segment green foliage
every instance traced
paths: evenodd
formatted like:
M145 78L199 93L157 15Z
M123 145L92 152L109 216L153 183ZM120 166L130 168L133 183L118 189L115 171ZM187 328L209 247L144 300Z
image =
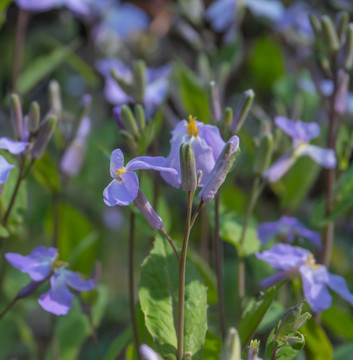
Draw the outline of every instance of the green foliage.
M164 238L157 236L155 241L153 250L143 263L141 269L141 276L139 286L139 296L141 304L141 308L145 316L145 320L146 326L153 338L155 338L157 350L165 359L175 359L177 342L175 327L175 319L176 314L173 313L177 307L178 271L178 264L174 254L169 244ZM184 333L185 353L192 353L192 359L202 359L202 353L205 340L207 325L207 321L206 312L207 308L206 297L206 289L200 276L197 271L191 263L187 261L186 272L185 301L185 331Z
M210 360L219 359L221 349L222 345L222 339L219 337L213 334L209 331L207 331L206 335L206 339L203 354L203 360Z
M332 305L330 308L323 312L321 316L322 322L325 326L336 334L353 341L353 317L351 313Z
M144 154L147 149L151 144L157 137L160 131L163 122L162 113L158 112L154 117L144 129L141 134L141 136L138 143L138 153L140 154Z
M104 355L103 360L114 360L120 355L123 350L132 339L132 328L130 327L126 329L122 332L122 333L118 335L116 339L112 342L107 350L106 354Z

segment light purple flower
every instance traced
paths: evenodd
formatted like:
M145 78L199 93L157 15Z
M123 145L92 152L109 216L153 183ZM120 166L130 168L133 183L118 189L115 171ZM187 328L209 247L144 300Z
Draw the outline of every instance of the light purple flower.
M284 155L277 160L263 175L266 178L271 182L276 182L284 175L300 156L309 156L316 162L326 168L334 168L336 165L336 159L335 152L330 149L325 149L314 145L310 145L309 142L314 138L318 137L320 133L320 128L318 124L313 122L305 123L301 121L294 122L284 117L275 117L275 124L283 131L293 139L293 147L291 152Z
M316 248L321 248L321 238L319 233L308 229L297 219L292 217L282 216L279 221L273 222L266 222L259 225L257 230L258 236L261 242L264 243L268 242L270 239L278 235L282 235L285 236L286 240L291 243L294 241L295 237L297 237L301 240L305 238L311 241Z
M129 85L132 85L133 79L133 74L131 68L127 66L118 59L105 59L97 62L97 67L100 72L105 78L105 86L104 93L107 101L115 105L123 105L134 101L133 97L122 89L112 77L111 72L113 69L118 77ZM171 69L169 65L165 65L154 69L150 68L146 70L146 84L144 98L144 104L146 113L150 117L156 109L163 101L168 89L169 83L168 78L171 72Z
M329 288L338 294L353 306L353 294L350 293L345 281L341 276L331 274L324 265L316 264L313 256L308 250L298 247L285 244L277 244L271 250L267 250L256 254L257 258L267 262L278 271L276 274L267 278L262 281L262 286L267 287L272 286L290 276L296 276L300 275L302 279L304 296L314 312L320 312L326 310L331 306L332 298L329 292Z
M82 281L78 274L72 271L66 269L67 264L58 259L58 249L51 247L40 246L34 249L29 256L25 256L15 253L9 253L5 254L7 261L13 266L26 273L36 282L43 281L50 277L51 289L46 293L40 296L38 300L39 304L47 311L57 315L62 315L67 314L71 307L73 298L73 294L69 291L68 286L78 291L90 291L96 286L93 280Z
M235 20L236 12L236 4L237 0L219 0L212 2L210 6L206 10L205 18L210 22L213 29L218 32L222 32L228 29L232 25Z
M170 173L176 176L177 174L176 170L166 166L166 159L162 157L153 157L145 156L137 157L129 162L124 168L124 157L122 152L120 149L116 149L111 153L110 169L110 173L113 180L105 189L103 193L104 201L108 206L114 206L116 205L125 206L129 204L137 197L139 188L139 180L134 170L150 169L162 172Z
M272 21L276 21L280 19L283 15L285 9L281 1L275 0L265 0L267 1L259 0L245 0L245 5L251 12L255 16L266 18Z
M219 130L216 126L206 125L201 122L196 121L192 116L189 116L189 121L183 120L179 122L174 130L172 131L171 148L170 152L167 158L166 166L172 167L177 171L178 175L176 176L172 174L165 173L161 175L168 183L175 187L179 187L181 184L180 159L180 154L179 152L181 144L188 143L192 146L194 153L197 172L202 171L202 177L199 186L203 186L206 179L212 170L225 144L220 135Z
M9 175L10 170L14 168L15 166L8 163L3 156L0 155L0 184L4 184L7 180ZM1 194L1 189L0 192Z
M28 146L29 144L28 142L24 141L17 141L10 138L5 137L1 137L3 138L0 138L0 149L3 149L9 151L11 154L18 155L24 152Z
M139 347L140 353L141 355L143 360L159 360L160 358L158 355L152 348L145 344L143 344Z
M90 11L90 4L91 0L16 0L16 4L22 9L30 11L39 12L43 12L65 6L75 13L82 15L88 15Z

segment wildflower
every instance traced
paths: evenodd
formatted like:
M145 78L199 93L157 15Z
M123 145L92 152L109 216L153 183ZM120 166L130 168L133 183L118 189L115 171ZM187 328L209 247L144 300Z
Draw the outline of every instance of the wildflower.
M341 276L331 274L324 265L316 264L314 257L309 251L300 247L293 246L286 244L277 244L270 250L265 251L256 254L257 258L267 262L278 271L276 274L267 278L262 281L262 286L267 287L271 286L283 280L289 276L295 276L300 274L303 284L303 289L305 298L314 312L320 312L326 310L331 306L332 298L329 292L329 288L340 295L344 299L353 305L353 295L349 291L345 281Z
M293 217L282 216L278 221L274 222L266 222L259 225L257 230L258 236L261 242L264 243L268 242L269 240L277 235L283 235L289 243L293 242L296 236L302 240L303 238L307 239L313 243L317 248L321 248L321 238L319 232L308 230L300 221Z
M8 163L3 156L0 155L0 184L4 184L7 180L9 175L9 171L15 167L15 166ZM1 193L1 189L0 191Z
M78 14L83 15L88 15L90 9L89 5L90 5L91 0L15 0L17 6L25 10L37 12L42 12L47 11L58 8L64 6L68 7L72 11Z
M29 144L28 142L24 141L17 141L10 138L5 137L1 137L3 138L0 138L0 149L3 149L9 151L11 154L18 155L24 152Z
M189 121L183 120L177 124L176 128L172 131L171 148L170 152L167 158L166 165L176 170L178 175L163 173L162 176L168 183L175 187L179 187L181 183L180 156L180 146L184 143L188 143L192 146L194 153L196 165L196 172L202 171L202 177L199 186L203 186L206 179L212 170L225 144L221 137L217 127L210 125L206 125L195 120L197 119L189 115Z
M134 170L151 169L172 174L176 177L177 173L176 170L166 166L166 159L162 157L153 157L145 156L137 157L130 161L124 168L124 157L122 152L120 149L116 149L111 153L110 172L113 180L105 189L103 194L105 203L109 206L114 206L116 205L125 206L131 203L137 197L139 188L139 180Z
M210 22L213 29L218 32L222 32L228 29L232 25L235 20L236 10L236 0L217 0L211 4L208 8L206 12L205 18Z
M50 277L51 289L46 293L41 295L38 300L43 309L57 315L63 315L67 313L71 307L73 298L73 294L69 291L68 286L77 291L88 291L93 289L95 286L93 279L84 281L80 279L79 275L75 272L66 269L68 264L60 260L58 256L58 249L51 247L39 246L32 251L30 255L25 256L15 253L9 253L5 254L6 259L11 265L28 274L34 282L43 282Z
M325 149L309 144L310 140L319 136L320 130L319 125L313 122L305 123L300 121L294 122L284 117L275 117L275 123L279 128L293 138L293 148L291 152L284 155L275 162L270 168L266 170L263 176L271 182L275 182L279 180L295 162L298 157L309 155L312 159L326 168L332 168L336 166L336 159L335 152L331 149Z

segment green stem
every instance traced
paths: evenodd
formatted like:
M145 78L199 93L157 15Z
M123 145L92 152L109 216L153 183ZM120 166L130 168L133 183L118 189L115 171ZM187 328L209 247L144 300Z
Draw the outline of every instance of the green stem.
M177 360L182 360L184 352L184 311L185 289L185 275L186 259L188 243L191 229L192 226L191 223L192 201L194 193L192 192L188 192L188 200L186 221L184 237L181 256L179 266L179 283L178 306L178 320L177 353Z
M180 262L180 258L178 253L175 247L172 239L163 227L160 231L161 231L171 246L176 257L179 265Z
M7 306L0 314L0 321L4 316L14 305L19 299L19 298L17 295Z

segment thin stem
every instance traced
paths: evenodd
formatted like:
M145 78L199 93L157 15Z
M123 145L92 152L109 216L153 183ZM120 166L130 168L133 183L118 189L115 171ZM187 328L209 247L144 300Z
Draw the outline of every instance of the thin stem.
M52 241L53 247L57 247L58 246L59 228L59 195L55 190L52 195L53 221L53 236Z
M194 215L193 215L191 220L190 227L192 228L195 222L202 207L204 203L202 200L201 200L197 208L194 213Z
M240 250L238 254L238 301L240 309L240 318L242 312L242 308L241 308L243 300L245 296L245 266L244 257L242 253L241 253L249 221L255 206L257 200L262 188L259 188L261 178L258 174L255 179L253 183L252 192L251 190L250 201L246 213L239 242L239 246Z
M16 296L7 306L0 314L0 321L4 316L14 305L19 299L19 298L16 294Z
M191 219L193 192L188 192L188 198L187 213L185 227L184 237L181 256L179 267L179 283L178 306L178 323L177 350L177 360L182 360L184 352L184 311L185 289L185 271L187 250L188 244L191 228Z
M133 334L137 357L140 360L140 356L139 347L140 343L137 324L135 306L134 283L134 266L133 262L134 256L134 243L135 221L135 215L133 211L131 211L130 216L130 223L129 246L129 298L131 318L133 330Z
M220 327L222 338L224 339L226 334L225 323L224 295L223 283L222 274L222 253L223 255L222 247L222 243L221 239L219 235L219 197L218 192L215 197L214 207L215 209L215 226L214 230L215 266L217 282L218 302L218 307L220 322Z
M100 359L99 350L99 343L98 339L97 330L94 324L93 319L92 313L90 309L89 310L87 314L91 330L92 339L93 341L95 354L96 360L98 360Z
M178 253L175 247L172 239L163 227L160 231L162 232L168 241L172 248L177 259L179 265L180 262L180 258Z

